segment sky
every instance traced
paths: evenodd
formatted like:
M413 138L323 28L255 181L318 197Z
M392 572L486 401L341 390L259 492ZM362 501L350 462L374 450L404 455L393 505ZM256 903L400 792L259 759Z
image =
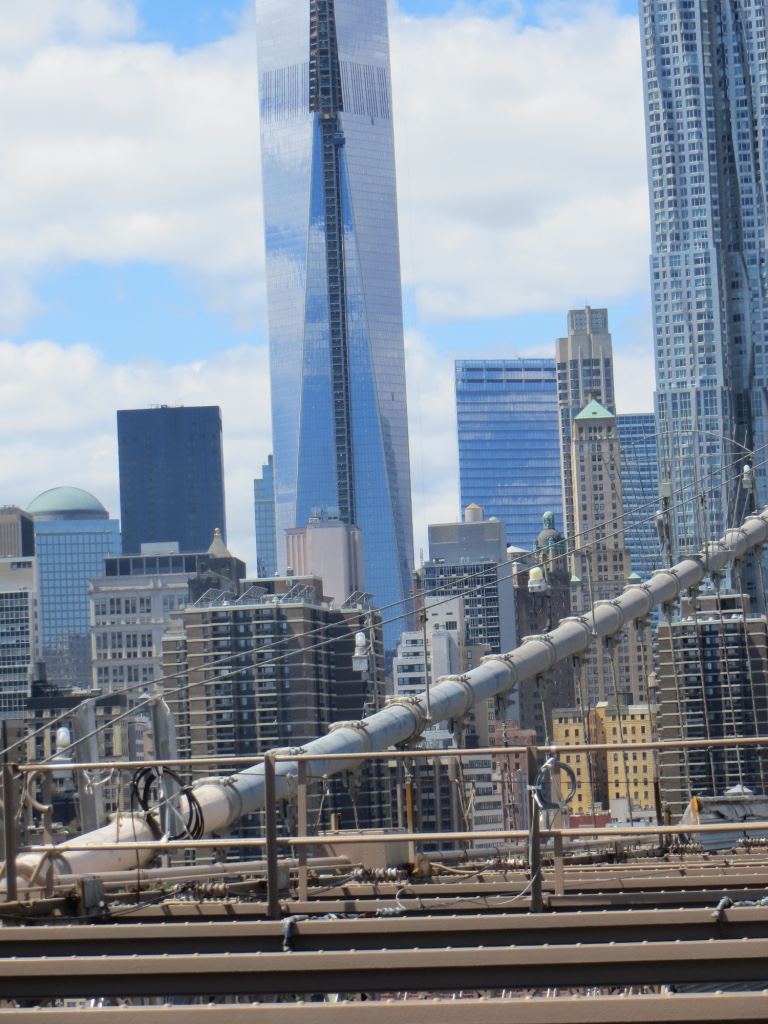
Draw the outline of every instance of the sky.
M119 517L115 410L161 404L214 404L222 406L229 547L254 570L253 480L271 450L258 121L255 20L248 0L27 0L0 6L0 456L0 504L26 504L49 487L72 484L90 490ZM652 410L653 369L648 283L649 225L646 187L640 46L636 4L627 0L462 0L404 0L389 7L416 548L425 547L428 522L455 520L459 512L453 381L453 360L554 354L554 338L565 333L567 309L585 305L608 306L616 359L617 406L622 413Z

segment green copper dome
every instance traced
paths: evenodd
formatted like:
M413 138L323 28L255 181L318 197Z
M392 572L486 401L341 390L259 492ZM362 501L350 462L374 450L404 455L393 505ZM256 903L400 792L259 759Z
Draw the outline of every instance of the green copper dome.
M50 489L37 496L29 505L27 511L35 516L60 516L68 518L108 518L108 512L100 501L92 494L82 489L75 487L60 486Z

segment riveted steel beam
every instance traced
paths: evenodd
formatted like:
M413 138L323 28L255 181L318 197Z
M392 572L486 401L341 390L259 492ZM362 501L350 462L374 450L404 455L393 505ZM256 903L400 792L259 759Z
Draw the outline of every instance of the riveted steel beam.
M213 996L407 991L438 992L445 990L586 987L704 983L763 983L768 975L768 939L718 940L706 941L501 947L328 952L26 958L0 961L0 999L77 998L143 996Z
M719 939L768 938L768 907L728 908L716 922L710 909L643 910L544 914L476 914L469 916L443 916L312 919L291 921L289 925L267 921L211 920L185 923L100 925L52 925L0 929L0 957L47 957L65 950L72 956L263 952L280 952L287 938L293 952L329 952L335 950L419 949L476 946L483 947L581 943L679 941Z

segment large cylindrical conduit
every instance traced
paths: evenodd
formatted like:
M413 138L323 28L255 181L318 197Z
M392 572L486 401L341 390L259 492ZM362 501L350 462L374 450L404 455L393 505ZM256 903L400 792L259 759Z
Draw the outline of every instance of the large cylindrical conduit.
M547 635L527 638L509 654L489 656L466 675L443 677L430 690L431 721L460 720L475 703L506 694L522 681L546 673L558 660L583 654L596 639L616 635L631 621L645 619L653 607L674 602L684 591L700 583L707 574L722 571L732 560L742 558L749 549L764 544L768 538L768 508L747 518L741 527L729 530L720 541L708 543L702 553L688 557L671 568L656 571L648 582L628 586L617 599L597 602L584 616L566 618ZM357 768L365 753L413 743L428 725L426 694L416 698L395 699L380 711L359 722L339 723L325 736L313 740L298 751L278 750L273 753L301 753L313 755L306 768L309 779L317 779ZM239 818L264 806L264 768L260 763L233 776L200 781L193 790L202 810L206 832L220 832ZM111 851L88 850L82 853L66 853L66 842L58 848L57 862L71 874L121 869L126 861ZM276 791L278 799L290 798L297 788L298 763L289 760L276 763ZM73 846L93 841L116 842L138 838L123 820L120 830L113 824L72 841ZM38 874L40 855L19 857L19 874L28 878ZM151 850L132 853L133 865L151 859ZM325 760L327 754L349 754L347 759ZM146 826L138 828L143 839Z

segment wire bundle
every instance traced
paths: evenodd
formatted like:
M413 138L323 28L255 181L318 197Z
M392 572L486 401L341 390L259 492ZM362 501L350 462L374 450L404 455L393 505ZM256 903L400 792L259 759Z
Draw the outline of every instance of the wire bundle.
M134 773L131 785L131 806L137 805L145 814L150 815L153 809L151 805L151 792L153 785L165 775L179 786L179 795L185 797L187 804L187 818L181 831L167 836L170 841L185 839L202 839L205 833L203 813L200 803L189 786L184 785L179 775L169 767L159 768L149 765L139 769Z

